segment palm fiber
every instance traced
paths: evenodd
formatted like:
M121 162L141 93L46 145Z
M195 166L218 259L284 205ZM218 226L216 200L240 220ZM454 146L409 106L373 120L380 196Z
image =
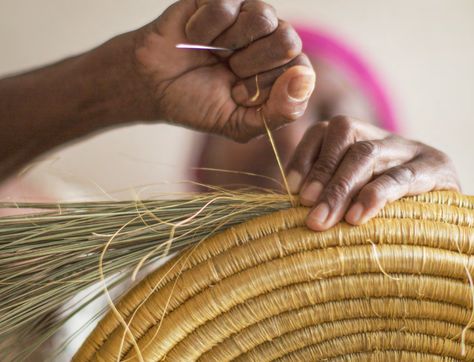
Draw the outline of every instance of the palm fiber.
M117 304L117 309L130 327L144 361L228 361L304 361L313 360L348 361L474 361L474 334L469 328L473 311L473 288L472 284L474 241L474 198L450 192L435 192L398 201L388 205L377 217L364 225L356 227L341 223L326 232L313 232L303 227L307 208L292 208L257 218L221 233L182 253L144 279ZM137 361L137 350L114 313L109 312L94 330L75 356L74 361Z

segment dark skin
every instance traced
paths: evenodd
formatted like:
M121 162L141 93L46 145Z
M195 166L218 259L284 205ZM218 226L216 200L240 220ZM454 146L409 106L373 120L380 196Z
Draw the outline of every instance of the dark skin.
M273 7L260 1L226 0L181 0L172 5L155 21L137 30L117 37L89 52L48 67L0 81L0 120L3 127L0 136L0 176L4 178L33 157L56 146L101 129L138 121L153 121L159 119L175 124L221 135L240 141L246 141L263 132L262 115L267 119L270 127L274 129L297 119L304 111L315 84L315 74L309 62L302 52L300 38L289 24L277 18ZM176 44L185 42L216 45L236 49L224 58L205 51L176 50ZM258 73L267 81L262 91L267 95L265 101L246 106L247 100L253 96L245 88Z
M363 224L373 217L388 203L408 195L413 195L435 190L460 190L458 178L451 160L442 152L420 142L409 140L389 133L370 124L338 115L328 121L320 122L309 128L298 145L293 157L288 166L288 178L292 192L300 194L301 204L313 207L307 219L307 226L314 230L326 230L343 219L354 225Z
M335 116L326 121L316 122L300 137L299 122L273 133L282 156L294 154L289 160L286 173L292 193L299 194L301 203L312 208L307 219L307 224L311 229L321 231L326 230L342 220L354 225L363 224L378 213L387 203L405 196L436 190L459 190L460 186L453 163L444 153L428 145L391 134L368 123L341 116ZM279 178L279 171L271 148L267 139L258 139L244 145L218 138L210 138L204 148L200 167L225 170L231 165L231 169L265 176L275 179ZM205 184L233 187L237 185L248 184L266 188L274 188L276 184L267 178L253 177L243 174L200 171L198 180Z
M301 40L290 25L277 17L273 8L259 0L180 0L172 5L155 21L137 30L119 36L91 51L39 70L0 80L0 178L5 178L34 157L57 146L105 128L141 121L163 120L174 124L224 136L240 142L245 142L264 132L263 118L272 130L298 119L304 114L315 85L315 74L308 59L302 52ZM451 165L436 150L428 148L421 158L419 148L410 156L401 151L389 135L380 130L368 130L356 123L336 121L346 127L334 128L327 122L323 128L310 128L290 164L289 178L294 192L301 192L302 202L308 205L327 205L329 209L327 219L316 223L316 215L321 215L321 206L309 214L308 226L316 230L326 229L342 218L352 199L360 192L358 202L364 205L363 217L357 218L353 210L345 217L349 222L358 223L365 221L383 203L410 193L442 188L456 189L458 183ZM408 164L421 181L411 182L415 177L400 179L400 190L385 200L370 203L364 196L364 185L393 166ZM176 49L177 43L195 43L230 48L234 51L216 53ZM364 141L377 141L377 152L366 157L353 155L352 148ZM373 168L370 180L365 176L370 168L368 159L379 161L378 156L385 167ZM440 172L440 166L433 166L438 160L453 172ZM322 186L317 191L313 181L320 181ZM347 156L353 162L344 162Z

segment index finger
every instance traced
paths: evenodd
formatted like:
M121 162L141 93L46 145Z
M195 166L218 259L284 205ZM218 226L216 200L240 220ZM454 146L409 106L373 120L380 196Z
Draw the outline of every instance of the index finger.
M242 4L240 12L237 19L234 24L230 27L213 42L214 46L229 48L233 50L244 48L257 40L269 35L277 29L278 25L278 20L275 9L270 5L260 0L255 0L251 1L246 1Z

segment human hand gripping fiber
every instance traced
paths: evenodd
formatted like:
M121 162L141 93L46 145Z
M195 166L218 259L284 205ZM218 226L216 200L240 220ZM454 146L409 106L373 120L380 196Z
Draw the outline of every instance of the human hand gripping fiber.
M4 179L33 158L57 146L99 130L135 122L166 122L228 137L238 141L246 141L266 131L262 119L266 119L270 129L274 129L299 118L304 112L315 85L315 74L307 57L303 54L301 41L294 29L285 21L278 19L273 8L262 1L252 0L180 0L172 5L152 23L138 29L118 36L92 50L46 67L0 80L0 122L2 129L0 136L0 179ZM195 43L224 47L234 50L226 53L175 48L178 43Z
M154 22L137 31L135 35L136 43L135 56L138 73L154 94L156 113L145 114L144 118L154 119L158 118L196 129L223 135L239 141L246 141L263 132L262 115L268 120L270 128L274 129L300 117L304 112L315 85L315 74L308 59L302 52L301 40L293 28L286 22L277 18L275 11L271 6L261 1L223 0L182 0L172 5ZM230 48L230 52L217 52L177 49L176 45L184 42Z

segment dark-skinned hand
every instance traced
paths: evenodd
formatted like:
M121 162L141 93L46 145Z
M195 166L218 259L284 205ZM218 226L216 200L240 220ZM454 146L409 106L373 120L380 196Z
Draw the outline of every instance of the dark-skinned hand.
M290 24L277 18L274 8L260 0L178 0L155 20L139 29L117 36L92 50L40 69L0 80L0 121L3 130L0 134L0 181L31 159L57 146L102 129L138 122L165 122L227 137L237 141L245 142L265 131L264 122L273 130L297 119L305 112L315 85L315 74L309 60L302 52L302 41ZM231 50L223 52L200 50L178 49L180 43L220 46Z
M159 119L200 130L220 134L238 141L246 141L263 132L262 114L272 130L300 117L304 112L315 84L315 74L308 59L302 52L301 40L295 31L287 22L278 19L273 8L260 0L181 0L169 7L157 20L134 33L135 43L135 62L141 82L148 85L148 89L153 95L150 101L155 106L144 108L157 110L141 116L146 119ZM177 49L178 43L190 43L232 48L233 52L217 52ZM257 93L257 80L259 87L259 97L254 97Z
M404 196L417 194L434 190L459 190L459 182L453 164L444 153L422 143L405 139L387 132L367 123L340 116L324 122L320 122L310 128L305 134L288 166L288 175L291 191L300 195L301 204L312 207L307 219L307 227L320 231L328 229L343 219L354 225L363 224L376 215L386 204Z

